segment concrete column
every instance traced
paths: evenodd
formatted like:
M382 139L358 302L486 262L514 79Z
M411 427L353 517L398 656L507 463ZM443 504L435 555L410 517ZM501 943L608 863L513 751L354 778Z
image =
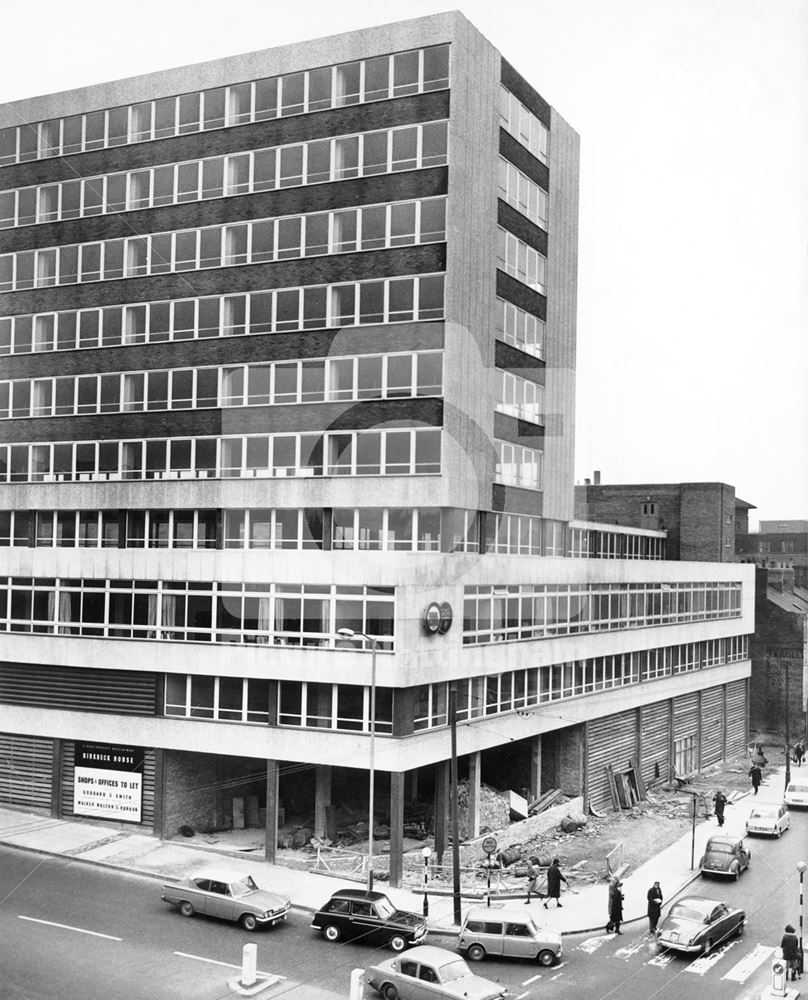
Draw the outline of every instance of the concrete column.
M153 815L153 833L162 840L165 836L165 824L164 820L165 804L165 751L161 748L156 748L152 751L154 755L154 792Z
M542 735L536 735L530 741L530 782L528 792L530 798L535 799L539 797L542 793Z
M443 864L443 855L447 846L449 802L449 761L439 761L434 765L435 769L434 823L435 851L438 865Z
M328 765L317 765L315 769L315 795L314 818L314 837L323 838L327 836L327 807L331 805L332 777L332 768Z
M279 764L277 760L266 760L266 816L265 839L265 862L272 864L276 863L278 836L279 779Z
M405 788L405 773L391 772L390 777L390 841L389 845L390 867L390 885L394 888L400 888L402 880L403 868L403 832Z
M480 796L481 774L481 755L479 751L469 754L468 761L468 838L477 838L480 833Z

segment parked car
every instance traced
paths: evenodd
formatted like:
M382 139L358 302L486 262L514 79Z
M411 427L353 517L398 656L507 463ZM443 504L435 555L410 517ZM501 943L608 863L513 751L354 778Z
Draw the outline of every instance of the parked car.
M745 911L731 908L725 902L699 897L684 897L674 903L657 928L656 941L659 949L671 949L689 953L706 953L735 934L742 934L745 921Z
M253 931L259 926L272 926L285 920L290 908L290 901L288 897L259 888L251 876L242 872L222 870L207 870L176 883L164 884L162 888L162 900L178 907L183 916L190 917L197 913L240 922L246 930Z
M454 952L433 946L417 946L403 955L392 958L366 969L366 981L386 1000L475 1000L499 1000L507 994L507 988L503 985L473 974L464 960Z
M355 889L344 889L334 893L325 905L314 914L311 926L320 930L327 941L336 942L344 938L359 938L370 944L386 944L394 951L399 952L409 945L418 944L426 935L427 927L424 917L419 914L398 910L386 895L378 892Z
M743 840L727 835L716 835L709 838L699 864L701 874L726 875L738 879L741 873L749 867L751 852L745 847Z
M471 906L465 915L460 931L458 944L471 960L478 961L488 956L518 957L536 960L543 966L550 966L560 959L563 952L561 934L554 930L537 925L531 913L502 907Z
M784 800L787 805L808 808L808 782L804 779L789 782L785 791Z
M790 817L788 807L783 804L761 804L754 807L746 821L746 830L748 834L764 834L779 837L790 827Z

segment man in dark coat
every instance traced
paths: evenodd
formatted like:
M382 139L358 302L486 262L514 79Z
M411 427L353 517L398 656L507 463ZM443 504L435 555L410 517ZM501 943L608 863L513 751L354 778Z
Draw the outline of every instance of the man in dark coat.
M622 882L617 878L610 886L609 897L609 921L606 926L606 931L610 933L613 929L616 934L621 934L620 925L622 921L623 911L623 903L624 895L621 890Z
M547 872L547 898L556 900L557 908L562 908L560 901L561 882L567 883L566 877L561 873L558 858L554 858ZM544 908L548 908L548 904L547 899L544 902Z
M719 826L722 827L724 823L724 810L728 800L723 791L718 790L713 798L714 810Z
M661 912L661 908L663 900L663 895L660 887L660 883L657 880L647 892L647 913L649 921L649 929L652 934L656 931Z
M758 790L762 779L762 773L761 769L757 764L753 764L748 773L751 780L754 792L754 796L758 794Z
M781 942L781 947L783 960L786 961L788 970L790 971L792 980L799 978L800 950L799 940L796 935L794 927L790 924L787 924Z
M796 764L800 766L805 753L803 745L801 741L795 745L794 752L794 756Z

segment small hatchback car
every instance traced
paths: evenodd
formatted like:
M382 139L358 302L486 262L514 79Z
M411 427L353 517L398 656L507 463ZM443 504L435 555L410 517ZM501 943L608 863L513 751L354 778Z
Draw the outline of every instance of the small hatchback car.
M417 944L424 939L427 932L426 922L421 915L397 909L385 894L377 892L355 889L346 889L335 892L325 905L314 914L311 926L320 930L327 941L336 942L344 938L355 938L374 945L386 944L394 951L399 952L409 945Z
M392 958L370 967L366 970L367 982L386 1000L425 1000L433 998L443 1000L501 1000L507 993L507 988L501 984L472 974L466 962L457 954L442 948L430 946L420 946L408 951L405 955Z
M499 907L472 906L466 913L460 931L458 945L472 961L479 961L486 957L515 957L534 960L543 966L552 966L563 954L561 935L557 931L537 925L529 912Z
M746 829L748 834L772 835L779 838L790 825L790 816L787 806L783 804L761 804L754 807L746 821Z
M701 874L722 875L738 879L742 871L748 869L751 853L744 845L743 840L727 835L716 835L709 838L699 864Z

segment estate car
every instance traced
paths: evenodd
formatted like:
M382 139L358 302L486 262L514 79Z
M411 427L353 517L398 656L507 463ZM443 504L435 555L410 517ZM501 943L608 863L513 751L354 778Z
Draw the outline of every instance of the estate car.
M780 837L784 831L790 827L790 817L788 807L783 804L760 804L753 807L746 821L746 830L748 834L762 834Z
M552 966L563 954L561 934L557 931L538 925L529 911L499 907L471 906L465 915L460 931L458 945L472 961L479 961L487 956L498 957L515 957L536 960L541 966Z
M785 804L790 806L804 807L808 808L808 780L803 779L801 780L791 781L787 786L784 797Z

